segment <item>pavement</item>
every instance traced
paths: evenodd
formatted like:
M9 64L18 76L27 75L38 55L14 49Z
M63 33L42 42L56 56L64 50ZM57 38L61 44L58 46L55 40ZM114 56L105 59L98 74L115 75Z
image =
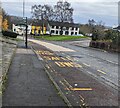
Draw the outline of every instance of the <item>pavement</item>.
M17 45L16 41L11 40L7 38L2 37L1 33L0 35L0 107L2 107L2 93L5 88L6 78L7 73L11 63L12 58L14 54L16 47L16 43Z
M4 93L2 99L3 107L6 106L66 106L65 102L63 100L60 96L59 92L56 89L46 73L44 66L44 62L37 58L37 57L30 47L27 48L29 49L25 49L24 45L20 43L17 48L15 55L12 61L12 63L9 69L8 75L8 79L5 92Z

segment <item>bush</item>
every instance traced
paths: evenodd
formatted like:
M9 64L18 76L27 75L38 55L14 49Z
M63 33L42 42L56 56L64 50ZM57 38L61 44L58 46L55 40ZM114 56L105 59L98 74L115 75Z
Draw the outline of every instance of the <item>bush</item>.
M7 31L2 30L2 32L3 36L7 36L13 38L17 38L17 36L18 34L11 31L5 30Z

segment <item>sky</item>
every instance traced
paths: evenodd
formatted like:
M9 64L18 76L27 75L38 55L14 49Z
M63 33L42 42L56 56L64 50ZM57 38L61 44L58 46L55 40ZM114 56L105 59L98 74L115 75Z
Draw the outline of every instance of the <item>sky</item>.
M118 3L120 0L66 0L67 1L69 2L74 10L73 15L74 22L77 23L85 24L87 23L89 19L93 19L97 22L101 21L105 23L106 26L113 26L118 25ZM2 2L2 6L7 13L11 15L20 16L22 17L23 15L23 0L1 0ZM58 0L25 0L25 15L26 17L30 17L32 16L31 11L31 6L37 4L37 5L40 4L42 5L47 4L53 6L57 3ZM65 0L61 0L64 1L66 1ZM120 10L119 11L120 13Z

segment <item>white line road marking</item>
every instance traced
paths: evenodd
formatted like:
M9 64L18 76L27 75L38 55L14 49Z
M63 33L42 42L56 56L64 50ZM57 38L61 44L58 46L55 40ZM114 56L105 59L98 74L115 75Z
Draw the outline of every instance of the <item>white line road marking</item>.
M99 72L103 74L107 74L101 70L96 70Z
M106 60L107 61L114 64L118 65L118 63L112 62L114 61Z
M38 55L38 59L43 61L43 59L39 56Z
M90 67L90 65L85 63L83 63L84 65Z

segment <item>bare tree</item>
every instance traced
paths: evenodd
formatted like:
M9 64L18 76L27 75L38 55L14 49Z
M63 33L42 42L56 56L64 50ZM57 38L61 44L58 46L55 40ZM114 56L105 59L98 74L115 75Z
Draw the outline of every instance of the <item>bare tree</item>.
M48 20L52 20L53 18L53 8L51 6L47 5L34 5L33 7L32 5L31 11L32 9L31 14L32 12L32 18L33 18L40 20L44 20L42 19Z
M52 6L48 5L36 5L32 6L31 11L32 9L31 14L32 12L32 18L39 19L39 20L44 19L49 20L50 22L50 20L62 22L73 22L73 17L72 19L73 15L73 7L72 9L71 4L66 1L65 2L59 1L58 1L56 5L52 8Z
M89 19L88 22L89 26L94 26L96 23L94 19Z
M71 4L66 1L65 2L61 1L58 1L56 5L54 6L55 16L55 20L61 22L73 22L73 7L72 9Z

